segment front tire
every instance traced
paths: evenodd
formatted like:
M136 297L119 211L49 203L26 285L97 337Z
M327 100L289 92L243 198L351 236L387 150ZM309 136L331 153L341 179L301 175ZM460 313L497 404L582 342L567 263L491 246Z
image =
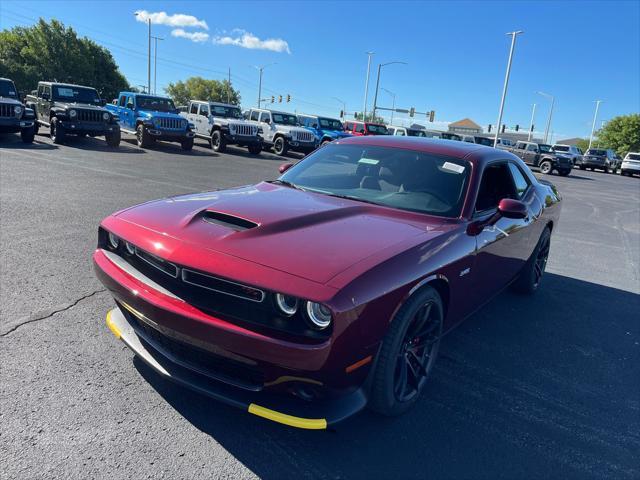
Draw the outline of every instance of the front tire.
M550 249L550 237L551 233L549 227L545 227L545 229L542 233L537 245L532 254L523 268L517 280L512 285L513 290L522 294L533 294L538 288L543 277L547 262Z
M444 311L441 298L434 288L426 286L410 297L401 307L392 322L384 338L377 360L371 388L369 406L373 410L383 415L394 416L404 413L415 404L425 386L436 359L443 327Z
M280 137L276 138L273 146L274 152L276 155L280 156L284 156L287 154L288 150L288 144L285 138L283 137Z
M22 142L26 144L30 144L33 143L35 134L34 126L33 128L25 129L21 130L20 135L21 133L21 138Z
M118 148L121 140L121 133L118 129L118 131L105 135L105 139L108 146L108 147L113 148Z
M181 143L181 147L183 151L191 151L193 147L194 143L194 139L192 138L187 138L189 139L182 140Z
M136 139L138 147L142 148L146 148L150 146L151 142L150 134L148 133L143 124L139 124L136 128Z
M258 144L254 145L249 145L248 148L249 153L253 155L258 155L260 154L262 150L262 146Z
M546 160L542 162L541 162L539 166L541 173L545 174L551 174L552 170L552 164L550 161Z
M224 137L219 130L216 130L212 133L210 143L211 143L211 147L215 152L222 153L226 152L226 142Z
M50 138L54 144L63 144L65 139L65 130L63 126L55 116L50 121Z

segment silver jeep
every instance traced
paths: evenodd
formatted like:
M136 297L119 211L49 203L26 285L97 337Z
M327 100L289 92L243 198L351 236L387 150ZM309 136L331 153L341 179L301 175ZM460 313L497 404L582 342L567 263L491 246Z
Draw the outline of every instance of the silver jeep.
M257 126L262 129L262 135L265 146L272 147L276 154L282 156L286 155L289 150L301 152L306 154L316 149L320 142L320 138L309 130L298 125L298 120L296 115L284 112L264 109L253 108L247 113L249 122Z

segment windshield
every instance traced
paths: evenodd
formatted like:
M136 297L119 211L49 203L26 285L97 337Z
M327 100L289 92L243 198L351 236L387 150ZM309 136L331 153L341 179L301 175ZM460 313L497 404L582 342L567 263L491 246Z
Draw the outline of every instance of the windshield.
M52 89L53 91L53 100L56 100L66 102L86 103L93 104L100 104L100 97L95 89L83 87L61 86L56 86L54 85Z
M6 80L0 80L0 96L5 97L12 97L17 98L17 90L16 92L15 86L12 81Z
M367 128L369 133L372 134L387 135L388 133L387 127L383 125L373 124L367 124Z
M235 107L212 105L211 108L211 114L215 116L226 118L232 118L239 119L243 118L242 114L239 108Z
M142 96L136 96L137 108L145 110L151 110L161 112L165 112L172 113L176 111L176 108L172 100L167 98L162 97Z
M342 130L343 128L342 124L339 120L326 118L319 118L319 120L320 128L330 130Z
M296 115L277 113L272 113L273 122L277 124L281 124L295 126L299 123L298 122Z
M555 151L564 152L569 152L570 149L569 146L566 146L556 145L553 147Z
M606 156L606 151L604 150L593 149L589 149L587 152L587 155L602 156Z
M289 169L280 179L296 187L333 196L342 197L395 208L448 217L456 217L460 215L470 172L470 165L464 160L403 149L364 145L347 145L328 144Z
M553 148L549 145L543 144L539 144L539 148L540 152L545 153L553 153Z
M424 131L415 129L407 129L407 134L408 136L419 137L426 137L426 133Z
M630 153L629 155L628 153L628 159L631 160L640 160L640 154L634 154Z

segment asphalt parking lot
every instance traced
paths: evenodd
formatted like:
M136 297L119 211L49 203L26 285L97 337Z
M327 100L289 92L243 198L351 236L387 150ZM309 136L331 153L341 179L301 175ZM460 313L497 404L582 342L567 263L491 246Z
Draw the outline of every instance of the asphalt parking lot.
M231 147L226 155L213 154L200 140L192 152L182 152L175 143L142 152L128 136L117 151L110 151L100 139L71 139L68 146L53 146L47 136L38 136L32 146L24 146L15 135L0 138L0 478L355 478L640 478L640 179L576 170L568 177L551 176L565 198L561 221L552 238L551 258L541 290L532 298L503 293L444 339L431 383L415 410L391 420L364 412L329 432L300 431L268 422L167 383L137 360L105 327L104 316L113 303L93 275L90 258L100 220L115 210L158 197L228 187L276 177L281 159L268 153L256 158Z

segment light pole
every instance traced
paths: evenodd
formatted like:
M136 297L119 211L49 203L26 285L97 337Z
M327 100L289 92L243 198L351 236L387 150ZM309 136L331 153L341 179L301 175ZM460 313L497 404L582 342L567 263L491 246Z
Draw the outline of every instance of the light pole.
M379 84L381 69L382 67L393 64L400 64L407 65L407 63L403 61L391 61L393 62L388 62L383 64L379 64L378 67L377 75L376 88L374 98L373 113L373 117L375 117L377 108L377 98L378 94Z
M534 103L533 105L531 118L529 132L527 141L531 141L532 136L533 134L534 124L534 120L536 108L536 104Z
M541 95L551 99L551 105L548 118L544 136L544 143L547 143L549 133L551 124L554 106L555 101L555 97L554 96L544 92L538 91L537 93Z
M498 142L498 137L501 127L502 120L504 107L507 91L512 61L515 45L517 35L523 33L523 31L513 31L506 34L512 36L510 51L508 61L505 77L502 96L500 106L499 114L495 136L494 141L494 147L496 147Z
M383 87L381 87L382 90L386 92L390 95L392 96L392 106L390 124L393 125L393 117L395 109L395 106L396 94L387 89ZM374 110L374 117L375 115L375 108Z
M160 40L160 41L164 40L164 38L155 36L151 36L154 40L154 86L153 93L157 95L157 50L158 46L157 41Z
M330 98L334 99L342 104L343 107L342 112L343 110L343 114L346 118L346 103L342 100L336 97L332 97Z
M266 67L271 66L276 64L276 62L261 66L255 66L255 68L259 70L259 83L258 100L258 104L257 105L259 109L261 106L261 95L262 81L263 71Z
M366 112L367 106L368 92L368 88L370 72L371 58L373 54L374 56L374 52L365 52L368 56L367 75L366 74L365 91L364 99L363 112L363 121L366 121Z
M148 25L148 73L147 92L150 93L151 91L151 20L149 17L147 21ZM139 14L137 11L135 14L137 17Z
M592 144L595 127L598 112L600 103L602 102L601 100L597 100L595 101L596 105L592 126L592 128L589 143L589 147L587 148L591 148Z

